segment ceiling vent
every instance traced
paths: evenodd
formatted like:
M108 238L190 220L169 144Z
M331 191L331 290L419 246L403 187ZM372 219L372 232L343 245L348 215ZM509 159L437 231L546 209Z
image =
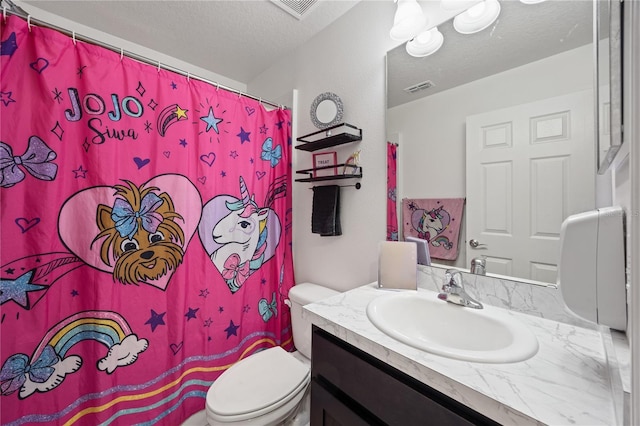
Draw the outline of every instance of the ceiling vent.
M307 14L308 14L319 4L318 0L271 0L271 2L287 12L299 20L300 20Z
M412 94L422 90L428 89L429 88L435 86L435 85L432 81L428 80L427 81L421 82L403 89L406 92Z

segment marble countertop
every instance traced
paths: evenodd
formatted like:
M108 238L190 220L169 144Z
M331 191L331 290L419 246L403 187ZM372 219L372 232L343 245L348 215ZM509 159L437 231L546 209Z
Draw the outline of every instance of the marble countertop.
M506 364L487 364L455 360L428 353L404 344L379 331L367 318L366 307L373 298L389 294L389 290L380 290L374 283L363 286L304 307L303 315L317 326L388 364L502 424L535 425L541 424L558 425L574 424L581 425L608 425L619 424L611 378L611 363L608 363L604 337L597 331L511 311L507 311L533 331L539 341L539 351L534 357L522 362Z

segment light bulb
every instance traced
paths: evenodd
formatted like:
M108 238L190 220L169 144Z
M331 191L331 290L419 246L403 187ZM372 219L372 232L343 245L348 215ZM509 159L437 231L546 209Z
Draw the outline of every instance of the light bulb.
M427 26L428 20L424 14L421 7L416 0L398 0L398 5L396 13L394 17L394 24L390 31L390 38L397 41L406 41L411 39Z
M466 13L472 18L477 19L483 15L485 13L486 9L486 4L483 0L483 2L477 4L467 10Z
M498 0L484 0L483 2L476 5L455 17L453 23L454 28L461 34L472 34L483 30L491 25L499 16L501 8Z
M443 36L436 27L435 27L430 30L423 32L407 43L406 50L409 55L416 57L426 57L436 52L442 45L444 40Z
M440 0L440 9L447 11L458 11L458 10L462 11L467 9L478 0Z

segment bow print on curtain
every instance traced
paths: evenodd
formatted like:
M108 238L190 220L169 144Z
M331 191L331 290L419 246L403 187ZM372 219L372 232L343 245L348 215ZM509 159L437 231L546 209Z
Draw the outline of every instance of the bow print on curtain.
M259 350L276 345L292 350L289 309L284 302L293 283L291 240L290 111L267 111L260 103L210 85L131 60L103 48L73 40L54 30L31 27L20 17L10 17L1 24L0 141L0 191L1 225L0 278L1 339L0 368L2 424L178 424L204 407L207 388L231 364Z

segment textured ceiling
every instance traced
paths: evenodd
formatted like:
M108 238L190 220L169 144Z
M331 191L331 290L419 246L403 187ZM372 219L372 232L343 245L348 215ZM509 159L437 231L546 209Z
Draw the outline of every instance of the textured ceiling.
M303 44L354 6L360 0L320 1L299 20L267 0L203 1L176 0L172 1L126 1L100 0L92 1L26 0L21 5L31 5L46 11L168 55L240 82L248 83L278 60Z
M408 55L403 44L387 54L388 86L387 100L389 108L485 77L587 44L592 43L592 14L593 3L589 0L551 0L533 5L527 5L515 0L502 0L501 13L497 21L490 27L476 34L464 35L455 32L451 20L438 27L445 39L441 49L431 56L417 59ZM409 95L402 89L430 79L436 86Z
M319 0L300 21L268 0L157 1L153 0L136 1L96 0L91 1L63 0L22 0L19 5L33 6L187 62L231 79L247 84L281 58L298 48L357 4L361 0ZM586 44L592 41L592 0L550 0L534 5L526 5L516 0L501 0L502 12L493 25L477 34L462 35L453 30L449 12L442 12L437 0L419 0L432 23L444 23L438 26L444 37L444 45L437 53L425 58L409 57L402 45L388 53L388 107L395 106ZM404 93L403 88L431 79L436 86L411 95ZM362 0L388 2L393 0Z

